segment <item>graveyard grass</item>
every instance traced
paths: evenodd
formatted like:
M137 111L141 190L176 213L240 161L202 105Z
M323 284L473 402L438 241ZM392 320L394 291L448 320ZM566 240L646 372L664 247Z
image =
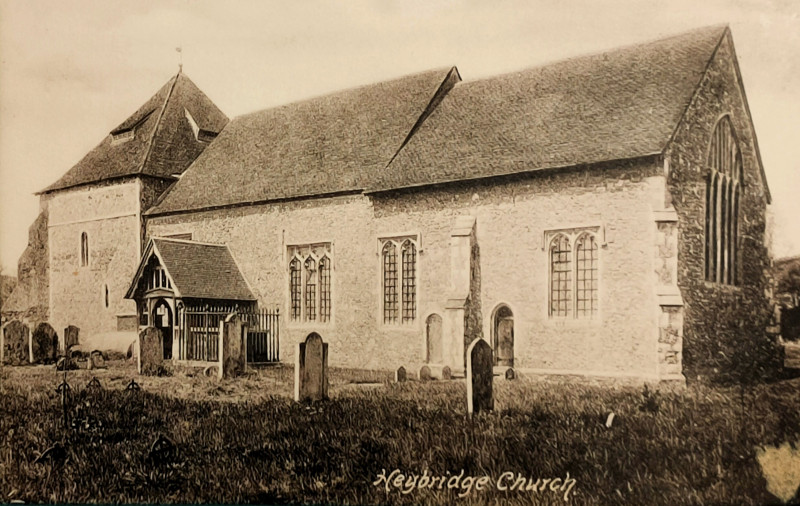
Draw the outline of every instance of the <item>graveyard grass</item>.
M4 367L0 373L0 503L18 500L29 502L190 502L471 504L475 503L566 504L562 492L500 491L493 484L506 471L532 478L575 478L569 504L764 504L776 501L768 492L755 457L756 447L800 441L800 378L738 390L696 386L680 392L645 392L640 388L608 388L566 383L494 380L495 411L467 419L464 380L390 383L391 374L331 370L331 399L310 405L291 402L292 372L290 367L260 370L240 379L221 381L200 376L136 377L142 388L140 392L125 392L124 386L135 374L131 365L111 362L108 370L68 372L73 394L69 412L75 428L63 429L60 400L54 389L60 380L52 367ZM413 474L490 476L490 487L458 497L461 490L414 490L408 494L373 484L383 469ZM175 451L150 451L160 434L175 443ZM85 387L94 374L103 388ZM56 444L60 445L37 463L37 457ZM610 428L605 426L608 413L616 413Z

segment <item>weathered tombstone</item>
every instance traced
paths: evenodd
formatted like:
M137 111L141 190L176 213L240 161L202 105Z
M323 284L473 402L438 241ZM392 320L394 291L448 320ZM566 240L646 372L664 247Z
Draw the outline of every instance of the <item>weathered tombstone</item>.
M54 328L46 322L42 322L36 328L33 333L31 346L33 363L51 363L55 361L57 357L58 345L58 337Z
M163 336L161 330L155 327L148 327L139 334L139 373L143 375L158 375L161 371L163 367Z
M220 353L219 357L220 363L218 370L218 379L238 376L244 373L246 369L247 345L247 324L239 314L231 313L222 324L222 331L220 334L221 341L219 347Z
M427 366L422 366L419 373L419 379L422 381L432 380L431 369Z
M442 369L442 379L444 380L448 380L452 379L452 372L449 366L444 366Z
M91 351L88 361L88 363L92 369L102 368L106 368L105 362L105 358L102 352L98 350Z
M406 369L402 366L395 371L394 381L397 383L405 382L407 380L407 376Z
M316 333L310 333L303 344L299 342L296 350L295 373L295 401L302 401L307 400L316 401L328 398L328 380L327 376L328 370L327 364L328 350L328 344L323 342L321 337Z
M15 320L10 322L3 327L3 362L12 365L20 365L29 362L29 346L30 332L28 328L24 323Z
M494 406L493 399L493 360L491 347L484 339L476 339L469 346L467 350L466 384L467 388L467 410L470 415L476 412L493 410Z
M70 325L64 329L64 351L66 352L70 347L75 346L79 344L79 328L73 325Z
M76 361L68 357L59 357L56 363L56 370L60 371L69 370L74 370L79 368Z
M516 374L513 368L507 368L505 372L505 379L508 380L513 380L516 378Z

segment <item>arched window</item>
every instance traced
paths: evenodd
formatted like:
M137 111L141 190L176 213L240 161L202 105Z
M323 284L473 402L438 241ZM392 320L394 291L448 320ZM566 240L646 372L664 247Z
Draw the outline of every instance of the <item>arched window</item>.
M397 267L397 254L395 242L389 241L384 244L382 251L383 269L383 317L384 323L396 323L398 319L398 299L397 280L398 276Z
M407 236L380 239L382 267L382 304L383 324L406 324L416 322L417 312L417 290L418 282L417 262L418 244L416 236Z
M557 318L592 319L599 313L599 249L596 229L584 229L563 230L555 233L549 243L550 286L549 299L549 316Z
M326 322L330 321L331 313L331 275L330 260L326 255L321 258L319 262L319 281L320 303L319 315L320 322Z
M403 323L411 322L415 320L416 316L416 246L409 240L405 240L402 246L402 319Z
M326 323L331 321L332 311L332 288L333 252L331 243L308 244L288 246L289 268L289 312L291 321L298 322Z
M290 272L290 293L291 315L291 320L299 320L301 317L301 264L298 258L293 258L290 262L289 268Z
M109 292L108 285L104 283L104 307L107 308L109 307Z
M551 240L550 251L550 278L551 282L550 293L550 316L565 317L571 315L572 289L572 267L571 258L572 254L571 247L569 240L565 235L559 234Z
M597 244L593 235L589 234L583 234L578 239L576 243L576 314L578 318L594 316L597 312L598 306L598 266L597 262L598 252Z
M738 231L740 190L742 183L742 157L729 115L725 116L718 122L710 142L707 163L708 175L706 195L706 211L705 280L713 282L727 284L738 284Z
M86 232L82 232L80 245L81 261L80 265L83 267L88 266L89 262L89 249L88 236Z
M317 294L316 289L317 281L316 262L312 257L308 257L304 263L305 273L305 319L308 321L316 321L316 302Z

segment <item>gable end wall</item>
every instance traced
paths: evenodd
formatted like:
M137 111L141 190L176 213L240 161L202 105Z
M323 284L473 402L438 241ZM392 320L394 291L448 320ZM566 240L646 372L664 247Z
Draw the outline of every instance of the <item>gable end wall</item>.
M741 373L741 367L734 365L735 361L765 365L775 360L773 347L766 338L765 329L769 315L768 284L769 254L765 235L767 200L760 172L752 128L736 73L731 36L727 33L701 82L696 94L665 153L670 170L667 184L671 201L679 217L678 282L684 301L684 357L685 371L688 376L713 375L734 371ZM730 114L743 157L744 184L741 195L739 221L739 272L740 286L723 285L705 281L705 220L708 146L718 120L726 114Z

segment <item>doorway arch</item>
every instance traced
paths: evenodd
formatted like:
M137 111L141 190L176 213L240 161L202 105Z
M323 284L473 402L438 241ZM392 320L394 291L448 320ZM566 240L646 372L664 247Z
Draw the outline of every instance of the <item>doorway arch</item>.
M172 359L173 337L173 332L174 322L172 309L168 301L163 298L159 298L154 304L152 313L153 317L153 325L157 328L161 330L163 339L163 356L165 360Z
M495 309L492 322L493 345L495 352L495 364L501 366L514 367L514 318L513 313L507 305L501 304Z
M428 316L426 320L426 363L438 364L443 362L442 333L442 317L434 312Z

